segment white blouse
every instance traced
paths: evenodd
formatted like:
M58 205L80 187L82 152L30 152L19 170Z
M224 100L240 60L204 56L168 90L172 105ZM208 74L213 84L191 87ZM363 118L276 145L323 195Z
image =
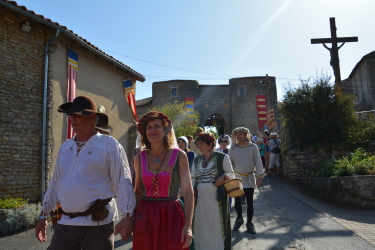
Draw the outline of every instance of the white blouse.
M107 224L118 219L117 205L124 217L127 214L133 215L136 202L133 187L131 181L130 171L126 154L121 144L112 137L98 133L91 137L77 155L77 147L74 139L68 140L62 144L59 150L53 177L50 182L42 203L44 212L48 213L56 208L59 201L62 208L66 213L82 212L88 209L98 199L105 199L117 196L117 200L113 199L107 206L109 213L108 217L99 223L102 224ZM98 225L98 223L91 220L91 215L84 217L78 217L71 219L67 216L63 215L61 219L58 223L66 225L87 226Z
M210 161L205 169L200 162L199 166L195 166L194 162L193 162L191 175L193 188L196 182L197 181L195 177L197 172L198 179L199 177L200 179L198 182L211 182L213 183L215 179L215 170L210 168L214 166L214 161ZM223 161L223 168L224 174L228 174L232 172L233 172L232 163L231 165L230 159L228 155L225 155Z

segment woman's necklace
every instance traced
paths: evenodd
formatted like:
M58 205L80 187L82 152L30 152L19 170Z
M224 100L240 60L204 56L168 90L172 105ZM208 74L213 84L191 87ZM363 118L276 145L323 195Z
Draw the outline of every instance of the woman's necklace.
M203 159L202 166L204 168L206 168L208 166L208 162L212 159L213 155L212 153L209 158L206 160L204 155L203 154L202 161Z
M155 159L155 163L158 163L156 164L160 163L160 157L163 153L161 153L159 157L158 155L154 154L158 157ZM168 151L168 150L167 149L167 151Z

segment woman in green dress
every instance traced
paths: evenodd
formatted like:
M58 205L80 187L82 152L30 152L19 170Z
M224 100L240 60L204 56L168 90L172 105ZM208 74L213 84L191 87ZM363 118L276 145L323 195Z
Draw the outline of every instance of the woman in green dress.
M229 179L229 174L233 171L229 157L223 153L214 151L216 142L213 134L205 132L199 135L195 142L202 153L195 158L192 168L192 182L195 194L195 205L193 225L193 230L195 238L195 246L197 250L231 250L231 234L230 217L228 197L226 192L218 192L218 188L223 189L223 182Z

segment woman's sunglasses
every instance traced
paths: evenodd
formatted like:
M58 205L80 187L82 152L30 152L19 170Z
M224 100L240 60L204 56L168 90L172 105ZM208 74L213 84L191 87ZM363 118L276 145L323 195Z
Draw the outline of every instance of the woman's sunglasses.
M220 140L219 143L228 143L228 141L224 140Z

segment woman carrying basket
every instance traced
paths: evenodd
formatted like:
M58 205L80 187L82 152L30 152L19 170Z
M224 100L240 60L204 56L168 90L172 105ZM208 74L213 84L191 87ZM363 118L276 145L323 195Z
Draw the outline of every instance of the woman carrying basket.
M254 213L253 200L254 188L261 186L261 179L265 176L258 147L252 143L245 140L249 138L250 132L247 128L240 127L233 130L232 135L232 145L229 154L234 170L241 178L243 182L243 188L246 196L247 208L247 231L252 234L256 234L255 228L252 222L252 218ZM242 208L241 197L237 197L235 200L235 207L237 214L237 216L233 230L237 232L244 222L242 215ZM256 169L256 173L254 173Z
M228 197L223 184L225 180L229 180L229 175L233 170L229 158L226 154L213 151L216 143L213 133L201 133L196 140L196 144L202 153L194 159L191 176L194 189L195 201L195 209L193 226L193 230L195 237L195 245L197 250L231 250L232 246L231 239L231 230Z

